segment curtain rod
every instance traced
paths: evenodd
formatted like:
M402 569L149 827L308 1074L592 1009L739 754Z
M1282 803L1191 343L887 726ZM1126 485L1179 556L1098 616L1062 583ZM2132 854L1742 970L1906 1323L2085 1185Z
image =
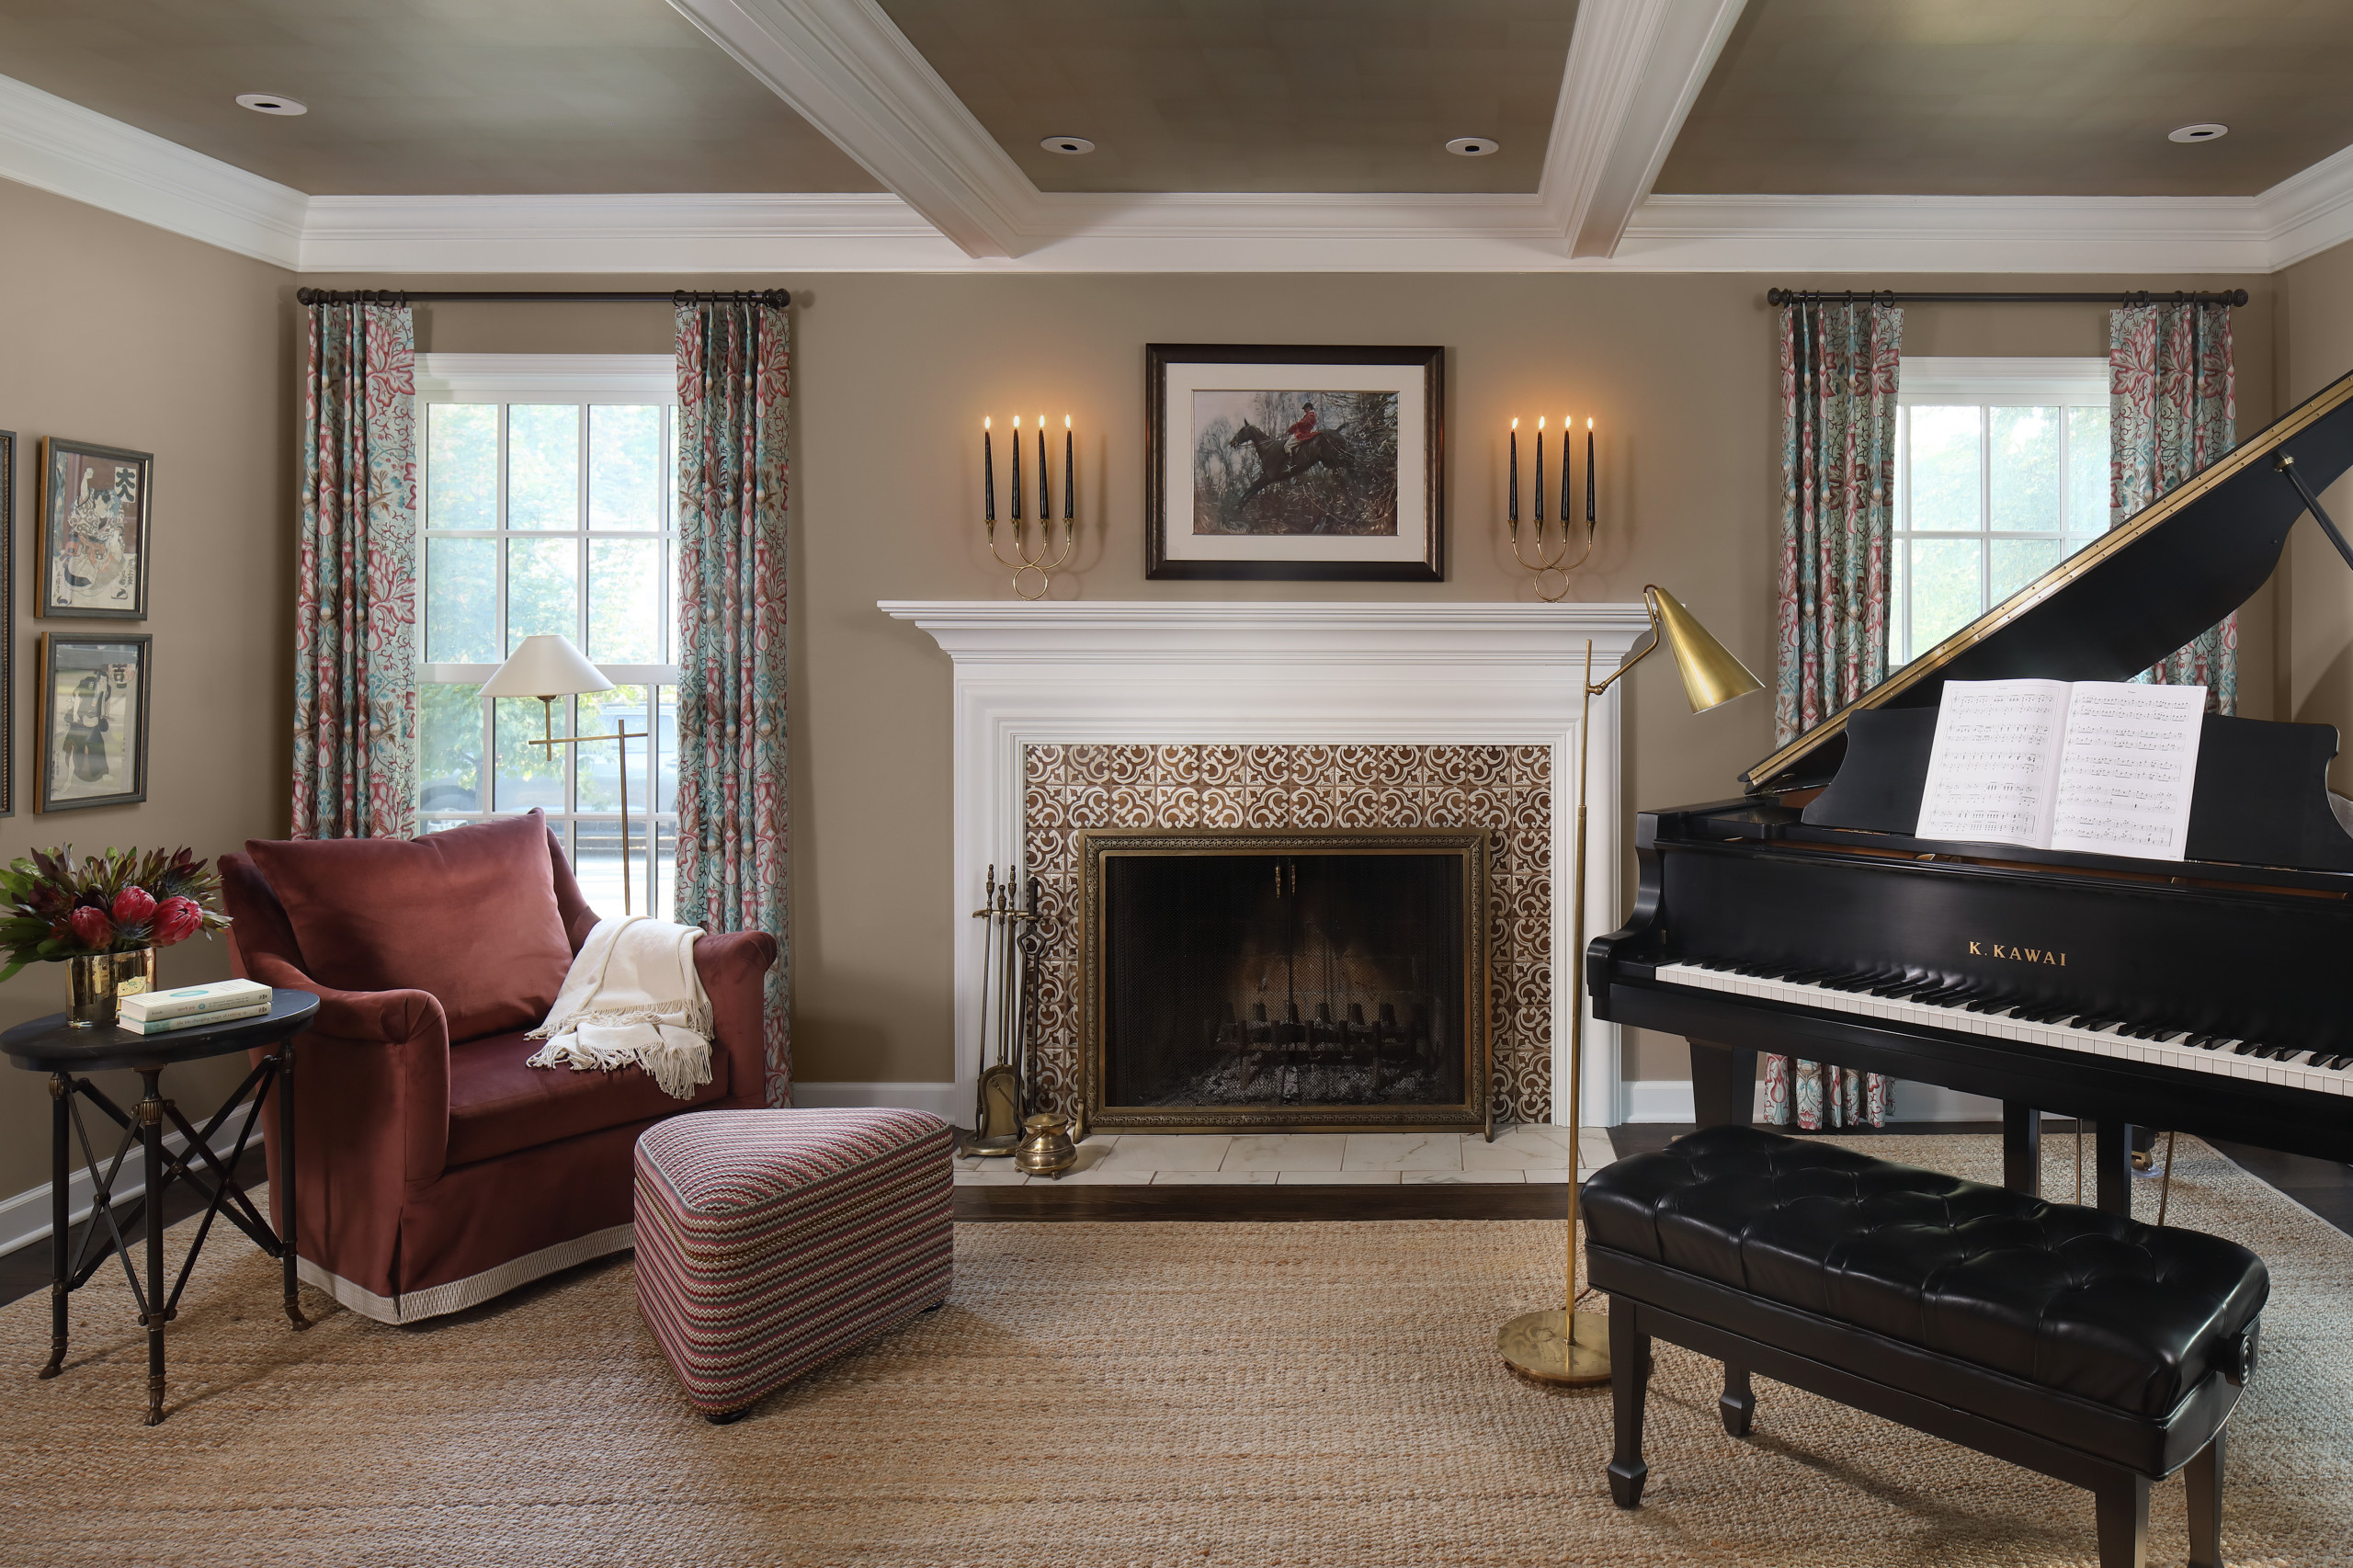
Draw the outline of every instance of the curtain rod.
M668 302L676 305L705 302L755 302L780 307L790 304L789 290L699 291L683 290L664 291L444 290L339 290L305 288L297 290L298 301L304 305L329 303L395 304L419 302L473 301Z
M1919 291L1798 290L1768 289L1766 299L1770 305L1818 302L1868 303L1938 302L1974 303L2058 303L2141 305L2160 303L2245 306L2250 296L2244 289L2220 291L2130 291L2119 293L2081 292Z

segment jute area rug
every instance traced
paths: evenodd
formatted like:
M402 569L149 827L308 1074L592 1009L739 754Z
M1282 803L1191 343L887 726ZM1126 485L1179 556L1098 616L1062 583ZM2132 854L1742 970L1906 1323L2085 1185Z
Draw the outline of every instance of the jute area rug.
M2090 1496L1760 1379L1756 1437L1735 1442L1720 1430L1715 1365L1662 1346L1653 1393L1645 1506L1625 1514L1608 1504L1608 1393L1525 1386L1493 1354L1496 1325L1554 1299L1563 1233L1556 1223L988 1224L961 1227L951 1303L766 1401L739 1425L713 1428L688 1411L636 1314L630 1260L608 1260L434 1326L391 1329L307 1297L319 1325L291 1335L276 1308L276 1267L232 1234L202 1264L173 1330L170 1419L143 1428L144 1351L118 1269L74 1298L74 1352L62 1379L35 1381L48 1335L45 1297L0 1309L0 1445L6 1469L0 1561L28 1563L772 1564L2090 1564L2096 1556ZM2172 1219L2250 1244L2274 1271L2261 1370L2233 1426L2224 1544L2234 1565L2353 1562L2353 1240L2186 1139L2176 1169ZM1989 1179L1998 1158L1990 1137L1872 1140L1873 1152ZM2185 1561L2184 1495L2177 1481L2155 1494L2151 1562ZM2073 1187L2055 1148L2048 1190Z

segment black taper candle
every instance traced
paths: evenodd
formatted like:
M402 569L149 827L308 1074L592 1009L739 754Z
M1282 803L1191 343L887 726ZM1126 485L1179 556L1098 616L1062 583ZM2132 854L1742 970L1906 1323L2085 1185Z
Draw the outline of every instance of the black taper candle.
M1037 429L1039 498L1038 518L1042 525L1051 518L1051 483L1044 422L1042 412L1039 417Z
M1533 519L1538 528L1538 539L1541 540L1541 526L1545 519L1545 482L1543 422L1540 419L1536 440L1533 494Z
M983 443L984 491L984 521L993 524L995 520L995 506L994 488L994 470L992 438L988 421L984 419Z
M1572 488L1573 453L1569 431L1573 428L1573 420L1565 415L1562 458L1560 504L1558 515L1566 533L1566 525L1572 520Z
M1586 519L1590 526L1596 519L1596 486L1595 480L1593 420L1589 415L1587 434Z
M1074 468L1073 458L1073 438L1070 417L1065 415L1065 449L1064 518L1066 522L1074 518Z
M1508 437L1508 483L1507 520L1515 526L1518 519L1518 491L1517 445L1517 420L1514 419Z
M1022 495L1024 487L1022 470L1021 447L1018 437L1018 415L1015 415L1014 433L1011 448L1010 520L1017 524L1023 520ZM1017 528L1016 534L1017 541L1020 536Z

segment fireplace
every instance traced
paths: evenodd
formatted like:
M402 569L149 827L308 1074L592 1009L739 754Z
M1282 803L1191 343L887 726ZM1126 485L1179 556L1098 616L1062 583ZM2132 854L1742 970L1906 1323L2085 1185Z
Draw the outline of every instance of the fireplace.
M1086 830L1077 834L1081 867L1080 956L1084 994L1082 1094L1087 1125L1102 1130L1464 1131L1488 1127L1487 944L1491 896L1485 830Z

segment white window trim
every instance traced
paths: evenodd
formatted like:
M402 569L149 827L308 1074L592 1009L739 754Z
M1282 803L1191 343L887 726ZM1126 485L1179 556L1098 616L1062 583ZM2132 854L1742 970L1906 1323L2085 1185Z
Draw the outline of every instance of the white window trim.
M422 451L427 404L438 403L631 403L677 406L676 362L674 355L497 354L425 353L414 359L415 425ZM676 686L679 669L676 664L600 664L597 667L620 686ZM497 665L420 663L417 676L424 682L479 682ZM643 855L656 818L651 808L656 760L649 752L645 766L648 795L641 805L632 790L631 820L644 830L635 848ZM420 501L417 528L417 562L423 570L427 519ZM637 875L651 903L655 870L649 855ZM493 761L485 756L482 790L491 791ZM602 812L572 812L576 817L598 817ZM417 475L421 488L425 477L422 462Z
M2108 359L2095 357L2036 358L1903 356L1899 362L1897 406L1960 404L2042 407L2109 407L2110 400L2110 369ZM1899 420L1895 545L1915 539L2053 538L2040 532L1989 534L1984 530L1963 533L1909 529L1909 485L1908 420ZM1910 574L1907 567L1899 574L1905 591L1891 608L1891 642L1914 657L1924 651L1910 635ZM1992 452L1981 443L1981 506L1989 504ZM2061 538L2090 537L2078 530Z

